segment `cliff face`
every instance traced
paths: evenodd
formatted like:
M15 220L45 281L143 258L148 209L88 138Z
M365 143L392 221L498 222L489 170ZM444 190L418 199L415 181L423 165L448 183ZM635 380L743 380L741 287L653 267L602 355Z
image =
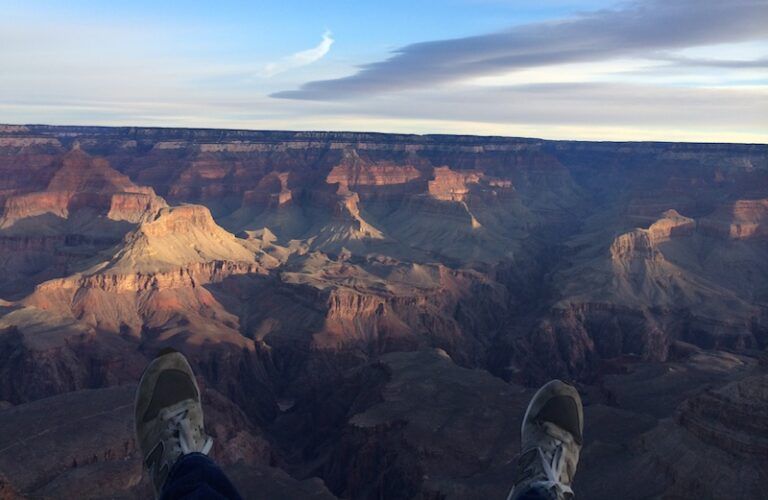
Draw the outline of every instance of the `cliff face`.
M271 460L301 480L319 475L334 493L347 496L393 494L376 475L376 463L392 459L388 477L414 495L467 497L475 481L488 481L493 495L505 488L495 478L510 453L492 447L493 435L478 443L463 442L448 459L434 459L445 450L423 424L434 416L419 413L418 401L437 397L428 385L411 394L405 383L415 373L427 380L470 377L470 385L443 389L462 403L445 407L466 427L476 417L458 407L492 400L506 382L532 385L555 376L573 379L605 396L605 378L641 366L686 366L690 349L728 349L748 358L768 345L768 249L765 245L768 190L768 147L761 145L557 142L530 139L372 134L76 127L4 126L0 128L0 260L5 271L0 280L0 399L23 405L76 390L105 388L133 381L156 350L169 345L186 352L204 383L234 404L253 425L264 429L276 445ZM749 453L748 436L760 430L744 421L724 422L721 415L743 408L739 395L760 388L759 377L744 383L724 378L722 393L692 383L691 400L666 409L663 424L727 454ZM312 426L321 413L327 409L326 429L335 441L320 448ZM10 483L15 492L43 491L45 482ZM220 432L253 445L229 420ZM391 395L399 390L413 404L406 412ZM442 466L450 468L467 483L439 475ZM646 448L644 452L665 459L666 450ZM291 426L304 430L292 438L281 433ZM619 414L603 411L610 422L620 422ZM411 431L401 422L414 414ZM493 373L476 378L472 369ZM685 470L669 472L685 480Z
M114 170L104 158L92 158L78 147L61 156L56 163L54 174L43 191L6 197L0 228L9 228L22 219L48 214L65 219L76 212L84 210L100 212L112 220L125 220L136 223L144 216L165 205L164 201L156 197L152 188L140 187L133 184L128 177Z
M352 190L386 186L400 186L421 178L422 174L418 168L409 162L402 164L398 162L367 160L363 158L354 150L348 150L343 156L340 162L331 169L326 179L329 184L339 183Z
M0 289L10 296L28 291L31 286L51 277L64 275L98 252L120 241L128 229L167 206L163 199L155 195L152 188L134 185L128 177L112 168L106 159L88 155L76 143L71 150L61 155L41 155L31 152L28 157L36 158L41 156L50 162L43 166L32 160L31 171L38 170L33 180L23 181L17 170L23 166L16 163L5 173L16 184L5 193L3 213L0 217L0 259L9 271L0 278ZM22 145L22 162L26 161ZM46 179L45 185L41 186L41 179Z
M429 181L428 185L429 193L433 198L444 201L455 201L464 202L468 198L469 192L469 185L480 183L481 175L475 172L471 172L465 173L452 171L449 167L439 167L434 170L434 180Z
M750 199L748 200L738 200L734 202L725 204L717 209L714 213L702 220L702 227L714 235L731 239L763 239L768 237L768 199Z

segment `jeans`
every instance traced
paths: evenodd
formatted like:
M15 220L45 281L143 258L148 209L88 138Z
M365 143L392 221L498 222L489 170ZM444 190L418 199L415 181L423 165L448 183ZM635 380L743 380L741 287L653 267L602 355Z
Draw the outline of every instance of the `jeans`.
M180 457L174 465L163 487L160 499L165 500L189 499L206 500L242 500L241 496L218 465L206 455L199 453L193 453ZM515 495L515 500L557 500L556 495L546 489L536 485L533 485L526 490Z
M557 494L541 486L533 484L526 489L518 493L514 496L514 500L558 500Z
M243 500L240 495L219 466L214 463L212 459L201 453L192 453L182 456L177 460L163 486L160 500L198 499Z

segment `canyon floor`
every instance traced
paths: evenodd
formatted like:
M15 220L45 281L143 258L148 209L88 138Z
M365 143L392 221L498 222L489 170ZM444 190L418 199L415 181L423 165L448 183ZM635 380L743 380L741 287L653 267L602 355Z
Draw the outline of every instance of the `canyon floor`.
M574 489L580 498L762 498L768 464L768 146L740 144L610 143L467 136L3 125L0 134L0 498L148 498L151 494L132 432L132 393L145 364L168 345L186 353L199 378L214 455L247 498L503 498L510 488L524 407L538 385L555 376L576 384L585 401L585 445Z

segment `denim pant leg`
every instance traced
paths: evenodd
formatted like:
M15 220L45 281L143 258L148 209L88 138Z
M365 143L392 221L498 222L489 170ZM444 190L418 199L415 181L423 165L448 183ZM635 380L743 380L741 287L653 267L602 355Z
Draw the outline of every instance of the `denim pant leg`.
M180 457L174 465L163 487L160 500L199 499L243 500L240 495L221 469L214 461L202 453L193 453Z
M518 494L514 495L514 500L558 500L556 494L549 490L543 487L534 484Z

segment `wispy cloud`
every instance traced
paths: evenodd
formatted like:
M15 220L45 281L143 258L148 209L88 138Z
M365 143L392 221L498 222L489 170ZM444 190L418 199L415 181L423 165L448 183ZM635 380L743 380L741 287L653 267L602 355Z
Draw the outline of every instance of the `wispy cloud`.
M630 57L652 57L658 53L699 46L748 40L768 39L768 0L635 0L613 9L603 9L559 21L516 26L505 31L470 37L418 43L403 47L388 59L362 66L357 73L344 78L309 82L297 90L278 92L273 97L316 100L337 100L359 96L431 86L522 69L568 63L601 61Z
M303 51L297 52L278 61L267 64L263 70L263 75L269 77L297 68L311 64L318 61L328 54L334 41L331 32L326 30L323 34L321 42L316 46Z
M670 56L668 57L659 57L660 60L667 61L672 64L679 67L691 67L716 68L729 69L727 68L746 69L754 68L761 69L768 69L768 57L764 57L748 60L729 60L709 58L696 58L680 56Z

